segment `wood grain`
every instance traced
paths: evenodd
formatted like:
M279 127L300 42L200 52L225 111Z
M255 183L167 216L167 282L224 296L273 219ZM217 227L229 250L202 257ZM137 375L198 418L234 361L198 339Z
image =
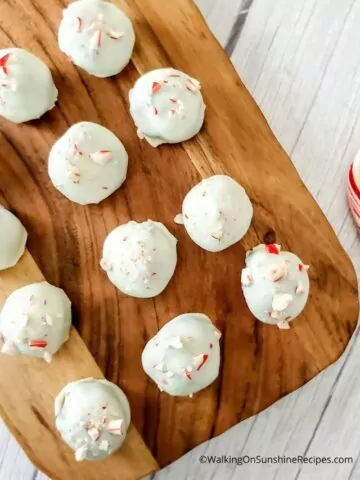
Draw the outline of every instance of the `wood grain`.
M90 377L103 378L102 373L84 344L77 331L72 328L69 340L56 356L50 365L44 365L43 360L24 357L1 356L1 394L0 413L5 422L10 425L13 433L35 464L55 480L69 478L96 480L100 475L110 479L117 479L120 468L123 479L132 480L150 473L159 467L133 425L129 428L124 445L118 452L99 463L100 468L94 469L91 462L76 462L72 451L62 441L55 428L54 407L54 398L66 383L77 379ZM2 272L0 276L0 296L1 302L14 290L30 283L45 280L30 254L27 251L16 267ZM14 389L14 378L16 378L16 385ZM11 371L17 376L12 377Z
M10 38L0 37L1 43L26 47L44 58L53 67L60 96L59 107L35 124L17 127L2 122L1 157L6 166L1 186L4 195L31 232L29 247L48 280L65 288L75 304L79 331L105 375L123 387L131 400L134 421L161 464L165 464L200 442L223 431L238 421L264 408L280 397L301 385L337 358L345 347L356 323L357 304L354 272L325 219L311 198L253 102L191 3L184 0L168 2L158 10L156 1L120 2L136 22L138 40L133 64L118 78L99 81L73 68L58 52L55 37L61 6L55 2L52 8L27 0L0 5L0 24ZM219 381L192 401L169 398L159 394L141 371L139 356L145 340L174 315L191 310L205 311L224 332L223 372ZM46 176L46 159L49 147L70 123L85 119L100 122L112 129L123 140L130 155L130 169L125 188L98 207L79 207L71 204L53 191ZM156 151L139 142L127 114L127 91L139 73L170 63L187 71L201 80L208 107L206 127L200 136L182 146L164 147ZM107 283L97 266L103 238L115 225L131 218L140 220L148 217L164 221L180 239L180 261L176 277L164 294L154 301L136 301L122 296ZM312 264L312 297L305 313L290 332L283 333L255 322L247 311L240 295L238 273L243 263L244 249L263 239L270 232L275 232L277 240ZM184 194L199 178L216 172L227 172L245 185L255 206L254 226L241 245L215 256L198 250L172 221ZM19 17L30 27L27 32L10 22L15 3ZM198 277L189 285L188 273L202 271L200 296ZM214 74L211 65L223 65ZM340 317L341 303L347 306ZM53 252L43 258L43 251Z

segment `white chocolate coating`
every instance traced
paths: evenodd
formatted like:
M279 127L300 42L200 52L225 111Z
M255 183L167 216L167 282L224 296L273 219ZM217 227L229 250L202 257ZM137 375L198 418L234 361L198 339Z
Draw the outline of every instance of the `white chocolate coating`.
M106 271L109 279L119 290L131 296L141 298L149 298L160 294L166 287L174 273L177 261L177 253L176 248L177 240L162 223L149 220L142 223L131 221L114 229L105 240L103 250L103 257L100 263L101 267Z
M176 317L165 325L146 345L142 355L142 362L144 370L158 386L160 390L176 396L191 396L195 393L207 387L218 377L220 361L220 350L219 341L221 334L206 315L198 313L187 313Z
M255 317L265 323L273 324L283 329L289 328L289 322L299 315L305 307L309 293L308 265L304 265L298 257L292 253L280 250L280 246L274 244L266 246L262 244L247 252L246 261L246 268L242 269L241 278L242 288L248 307Z
M92 204L97 204L109 196L122 185L127 175L128 155L121 141L108 129L100 125L90 122L80 122L68 129L65 133L53 146L49 155L48 171L51 181L58 190L69 199L81 205Z
M138 138L145 138L154 148L164 143L176 143L185 141L196 135L200 130L204 121L205 105L200 90L200 83L183 72L169 68L150 71L138 79L133 88L129 93L130 105L130 113L138 130Z
M24 253L27 239L27 232L19 220L11 212L0 206L0 270L3 270L12 267L17 264L17 263Z
M44 358L47 362L51 361L52 357L68 339L71 326L71 302L63 290L44 281L26 286L14 291L7 299L0 314L0 332L4 340L1 352L13 355L25 355Z
M10 48L0 50L0 115L9 120L16 123L20 123L40 118L43 114L54 107L57 99L58 93L48 66L39 58L27 51L19 48Z
M125 440L127 430L130 424L130 408L129 403L123 391L116 385L106 380L100 380L92 378L88 378L68 383L55 398L55 405L56 427L64 440L75 452L76 461L89 460L102 460L119 449Z
M122 71L128 63L131 57L135 42L135 35L131 21L117 6L112 3L99 0L78 0L70 4L63 12L63 18L59 28L58 37L59 47L75 64L94 76L102 78L115 75Z
M213 252L219 252L238 242L246 233L250 225L253 214L253 207L243 187L230 177L223 175L216 175L203 180L189 191L183 202L182 213L175 217L175 222L184 225L191 239L203 249Z

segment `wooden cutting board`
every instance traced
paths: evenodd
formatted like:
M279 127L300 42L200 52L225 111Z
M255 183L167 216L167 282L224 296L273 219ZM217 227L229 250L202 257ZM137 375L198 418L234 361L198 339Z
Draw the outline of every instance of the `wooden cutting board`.
M108 478L135 479L171 462L193 447L267 407L281 397L298 388L337 359L346 347L357 322L358 308L356 277L352 266L326 219L301 181L291 162L273 135L257 106L241 82L224 52L213 37L191 0L121 0L117 2L135 22L137 42L132 62L122 74L110 79L97 79L75 68L57 48L56 34L65 2L58 0L1 0L0 5L0 47L20 46L35 53L51 67L60 94L57 107L38 121L21 126L0 120L0 190L6 203L22 220L29 232L28 248L35 260L27 253L17 267L0 273L0 296L2 301L17 287L43 278L65 289L73 303L75 328L69 341L50 366L39 360L0 356L0 413L33 462L54 480ZM100 377L101 373L124 389L131 403L133 424L124 447L114 456L103 462L74 462L72 453L55 432L52 406L53 398L66 382L89 375ZM142 371L140 356L145 343L165 323L178 314L191 311L207 313L223 333L221 375L213 385L193 398L175 398L161 393ZM47 175L47 155L52 144L72 124L82 120L98 122L112 130L123 142L129 154L129 176L123 188L98 206L81 207L70 202L52 188ZM169 65L183 70L201 81L203 94L207 105L205 127L197 137L185 144L154 149L138 139L128 112L128 91L140 74L152 69ZM141 300L126 297L112 286L98 265L104 238L114 227L131 219L141 221L149 218L161 221L177 236L179 259L176 275L164 293L155 299ZM240 288L239 272L244 264L245 250L260 242L276 241L310 264L311 295L306 309L287 332L254 320L246 307ZM227 173L243 184L252 200L255 212L251 229L241 243L219 254L205 252L192 243L183 228L172 223L186 192L202 178L215 173Z

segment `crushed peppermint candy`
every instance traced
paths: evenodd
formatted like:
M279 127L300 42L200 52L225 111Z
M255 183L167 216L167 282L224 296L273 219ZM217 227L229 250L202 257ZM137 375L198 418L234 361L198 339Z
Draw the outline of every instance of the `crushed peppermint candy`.
M112 269L111 263L108 261L104 259L101 259L100 261L100 265L103 270L106 271L111 271Z
M300 281L299 281L295 289L295 294L298 295L299 295L305 292L305 289L303 283Z
M90 438L94 441L96 441L98 440L100 436L100 432L95 426L91 425L88 429L88 434Z
M273 310L280 312L286 310L286 309L290 304L293 300L293 295L285 293L281 293L283 294L275 294L273 298L272 305Z
M98 14L96 18L88 27L83 30L91 34L90 43L90 49L97 51L101 48L103 40L104 35L111 39L116 40L120 39L125 34L122 32L117 32L110 29L105 23L103 14Z
M161 83L157 82L153 82L152 84L152 88L151 91L152 95L153 95L158 92L161 88Z
M89 155L91 159L92 160L97 164L103 166L109 163L112 159L113 158L112 153L110 150L99 150Z
M31 348L38 348L43 349L47 347L48 343L44 340L29 340L28 345Z
M196 370L198 371L203 367L207 360L208 360L209 356L208 354L202 354L195 357L194 358L193 362L196 366L197 364Z
M52 355L48 352L44 352L43 359L44 357L44 359L47 363L51 363L52 359Z
M274 244L268 244L270 245L266 245L265 248L266 252L272 254L276 254L276 255L280 254L280 249L281 249L280 245Z
M286 276L287 272L287 270L285 264L284 265L280 265L272 266L270 267L269 276L269 277L272 282L276 282L281 280Z
M80 171L76 165L69 163L68 162L67 171L67 175L74 184L78 184L80 182L80 178L81 174Z
M86 446L82 446L77 449L75 453L75 457L76 461L83 461L85 459L87 451L87 447Z
M123 435L122 431L123 419L114 419L116 420L111 420L106 427L106 430L110 433L121 436Z
M109 449L109 442L106 440L102 440L99 445L99 449L103 451L108 451Z
M8 69L7 64L9 60L11 54L9 53L0 58L0 67L5 75L9 74L8 73Z
M244 268L241 273L241 282L243 286L250 286L253 282L253 278L251 272L252 271L248 268Z
M303 271L305 272L309 270L310 266L308 265L307 265L300 263L298 266L299 271L303 272Z

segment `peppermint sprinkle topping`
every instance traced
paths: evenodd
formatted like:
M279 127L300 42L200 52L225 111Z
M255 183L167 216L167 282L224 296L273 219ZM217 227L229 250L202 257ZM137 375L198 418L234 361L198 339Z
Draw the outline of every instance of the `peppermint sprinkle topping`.
M202 368L208 359L209 357L210 356L206 354L202 354L194 358L194 363L195 365L199 364L198 365L196 369L198 371Z
M80 170L76 166L70 163L68 163L67 170L67 174L74 184L78 184L80 181L80 175L81 177Z
M276 282L283 279L285 276L287 272L285 265L277 265L270 267L270 269L269 276L271 281Z
M103 166L110 162L112 159L112 152L109 150L99 150L89 155L91 156L90 157L93 161L99 165Z
M99 439L100 435L100 431L94 426L90 426L92 427L88 428L88 434L92 440L96 442Z
M102 44L103 36L105 34L110 38L116 40L120 39L124 34L121 32L116 32L109 29L105 23L103 14L98 14L97 18L91 23L89 27L84 30L92 34L90 41L90 49L97 51L101 48Z
M296 287L295 292L296 295L300 295L300 294L304 293L305 289L303 283L300 281L299 281Z
M106 429L108 432L113 434L122 436L122 430L123 420L121 419L116 419L110 421L107 426Z
M186 89L191 92L194 93L200 90L201 87L200 82L196 80L189 77L186 83Z
M174 219L174 222L177 224L181 225L185 222L183 222L183 217L181 213L179 214L177 214Z
M87 451L87 447L86 446L82 446L77 449L75 453L75 460L79 462L84 460L86 456Z
M112 266L111 265L108 261L103 258L102 260L101 258L100 264L101 268L105 271L110 271L112 270Z
M303 271L305 272L309 270L310 266L308 265L307 265L300 263L298 266L299 271L303 272Z
M103 451L108 451L109 447L109 442L106 440L102 440L99 446L99 449Z
M192 380L191 371L189 368L186 368L184 371L186 377L190 380Z
M116 32L112 31L107 33L108 37L112 39L117 39L115 40L122 38L124 35L124 33L120 32Z
M278 322L277 325L279 329L290 329L290 328L289 324L287 320L282 320Z
M243 286L250 286L253 282L253 278L251 272L252 271L248 268L244 268L241 273L241 282Z
M31 348L38 348L42 349L47 347L48 343L44 340L29 340L28 345Z
M223 237L223 233L221 232L218 232L210 234L211 237L219 241L221 241L222 237Z
M48 352L44 352L43 359L44 357L44 359L47 363L51 363L52 359L52 355Z
M77 32L81 32L82 28L82 19L80 17L76 17L76 20Z
M151 91L152 95L153 95L158 92L161 88L161 83L157 82L153 82L152 85L152 93Z
M7 54L0 58L0 69L1 67L3 71L6 76L8 73L7 63L10 57L10 53Z
M215 328L214 333L215 337L218 339L220 339L222 335L220 331L216 329Z
M276 244L270 244L265 246L265 249L267 253L274 254L278 255L280 253L280 249L281 249L280 245Z
M285 310L293 300L293 295L284 293L282 294L275 294L273 298L272 305L273 310L280 312Z

